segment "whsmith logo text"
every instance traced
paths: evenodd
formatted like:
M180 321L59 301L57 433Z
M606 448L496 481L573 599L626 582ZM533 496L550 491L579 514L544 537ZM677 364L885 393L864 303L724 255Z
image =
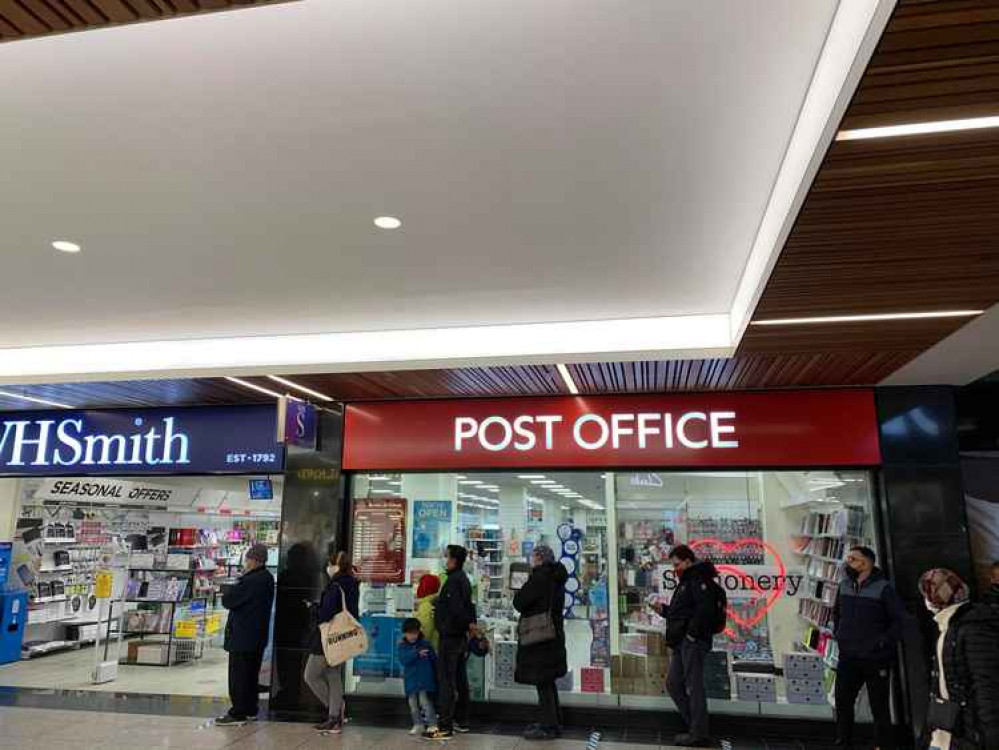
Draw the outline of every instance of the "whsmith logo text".
M23 420L15 419L0 420L0 466L17 467L27 466L40 467L185 465L189 463L190 436L176 428L174 416L146 422L141 416L131 421L136 430L127 434L107 433L87 433L84 428L85 422L80 418Z

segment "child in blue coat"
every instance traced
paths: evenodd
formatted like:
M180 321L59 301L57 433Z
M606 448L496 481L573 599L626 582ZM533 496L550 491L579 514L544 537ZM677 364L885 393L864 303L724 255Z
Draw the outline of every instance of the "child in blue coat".
M398 658L404 668L404 686L413 721L412 735L420 735L427 731L435 731L437 727L437 716L434 704L434 695L436 691L436 654L430 642L424 638L419 619L407 618L403 624L404 639L400 643L398 649Z

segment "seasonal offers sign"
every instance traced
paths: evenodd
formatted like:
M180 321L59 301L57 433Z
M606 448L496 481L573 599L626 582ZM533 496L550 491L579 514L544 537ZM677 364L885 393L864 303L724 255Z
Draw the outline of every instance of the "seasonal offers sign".
M349 470L464 469L541 467L548 468L681 466L726 466L765 467L874 465L880 463L873 392L868 390L817 391L547 398L378 403L348 406L346 415L344 465Z

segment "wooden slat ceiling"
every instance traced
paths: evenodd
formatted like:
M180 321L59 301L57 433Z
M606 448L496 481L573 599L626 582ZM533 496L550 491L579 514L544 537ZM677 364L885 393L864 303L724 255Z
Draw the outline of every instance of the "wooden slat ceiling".
M0 0L0 43L60 33L92 29L146 21L160 20L202 13L273 4L290 0Z
M999 300L999 129L939 135L833 143L755 312L756 320L786 317L959 308L986 309ZM965 323L964 319L800 327L750 327L737 354L732 359L571 365L572 375L584 392L680 391L874 384ZM903 0L896 10L841 125L845 129L999 113L999 3L992 0ZM331 396L346 400L565 393L555 367L512 366L447 370L303 376L294 379ZM269 399L222 380L188 380L6 388L79 406L138 405L248 402ZM0 409L31 407L26 403L0 398ZM266 380L253 379L262 385L282 389Z

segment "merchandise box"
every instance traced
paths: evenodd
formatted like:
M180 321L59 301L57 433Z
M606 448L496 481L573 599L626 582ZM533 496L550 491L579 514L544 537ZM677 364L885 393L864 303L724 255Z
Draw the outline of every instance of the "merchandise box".
M798 680L822 680L825 668L822 655L803 652L784 654L783 674L786 678Z
M583 667L580 669L581 683L581 691L585 693L601 693L605 692L605 669L597 667Z

